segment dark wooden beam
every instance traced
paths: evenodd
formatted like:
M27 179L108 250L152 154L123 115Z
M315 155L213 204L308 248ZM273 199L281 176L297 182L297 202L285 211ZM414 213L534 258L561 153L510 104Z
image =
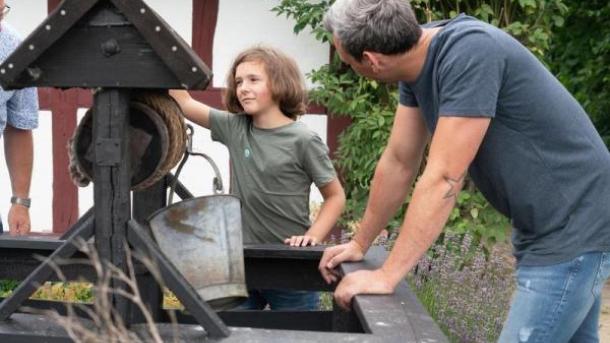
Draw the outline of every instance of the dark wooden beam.
M130 21L137 29L154 50L157 55L179 80L180 88L195 89L205 89L211 80L211 70L179 35L153 10L142 0L133 0L129 1L119 0L108 0L111 2L125 14ZM156 88L174 88L172 87L165 87L155 84Z
M150 215L161 208L166 206L167 199L166 195L167 191L167 186L166 179L164 178L152 186L144 190L133 192L133 219L140 222L145 222ZM163 295L163 291L156 281L153 275L149 272L136 275L139 290L142 300L155 322L159 321L162 315ZM140 323L145 322L144 314L140 311L138 307L132 306L131 323Z
M206 302L205 303L193 288L160 250L147 231L147 229L132 219L129 224L130 228L128 234L128 238L131 245L141 253L151 259L154 264L158 266L162 278L166 285L176 296L202 327L208 332L210 337L220 338L224 337L228 337L230 333L228 329L217 315Z
M131 186L129 148L129 91L114 89L101 89L95 95L95 105L93 115L94 174L95 231L95 247L102 263L110 263L127 274L126 249L126 240L127 224L131 217ZM113 305L119 314L123 316L123 322L128 323L130 303L123 297L113 293L110 297ZM127 290L127 285L114 278L111 282L111 288L118 290Z

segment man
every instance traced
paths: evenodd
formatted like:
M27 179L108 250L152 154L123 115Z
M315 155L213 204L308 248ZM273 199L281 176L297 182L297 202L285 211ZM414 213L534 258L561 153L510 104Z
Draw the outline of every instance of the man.
M378 164L371 187L370 198L358 231L351 242L326 249L319 269L328 283L339 280L333 270L340 262L361 260L375 238L405 199L419 168L425 146L431 137L427 166L416 184L400 233L390 254L381 269L349 273L337 285L334 298L347 309L353 296L361 293L390 294L440 234L454 205L467 172L492 205L512 220L514 253L517 259L517 288L500 342L598 342L597 325L601 302L600 291L610 271L610 154L581 106L527 49L503 31L466 15L420 27L408 2L404 0L338 0L325 15L324 24L333 35L336 49L342 60L363 76L387 82L399 82L400 100L389 142Z
M7 219L10 235L27 235L30 231L30 223L29 208L30 204L29 191L31 180L33 160L33 139L31 130L37 127L38 121L38 102L36 90L32 88L12 91L6 91L0 88L0 137L4 137L4 149L6 161L11 181L12 196L9 198L12 204ZM0 0L0 63L4 61L18 45L20 41L14 30L3 22L4 17L8 14L10 7L6 5L4 0ZM7 202L9 199L8 194L4 193ZM0 220L0 234L2 230L2 224Z

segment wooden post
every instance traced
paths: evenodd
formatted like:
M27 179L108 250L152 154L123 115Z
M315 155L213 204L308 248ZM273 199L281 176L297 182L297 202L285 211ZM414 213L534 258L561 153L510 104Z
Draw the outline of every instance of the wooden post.
M125 250L127 225L131 215L130 190L131 183L129 159L129 137L128 133L129 123L129 90L103 89L95 94L93 121L93 138L95 162L94 167L95 235L95 243L97 251L103 263L109 262L123 271L127 271ZM125 298L118 296L114 293L110 296L115 309L126 323L129 316L129 302ZM114 289L126 289L122 283L113 280L110 286ZM95 296L104 296L100 294Z
M64 91L53 89L50 92L50 99L52 115L53 167L53 232L58 233L63 233L77 221L78 217L78 194L76 186L72 183L68 171L69 159L67 151L67 144L76 126L76 118L78 107L78 91L74 89Z
M155 211L166 206L167 177L163 179L147 189L133 193L133 218L137 221L142 223ZM154 277L151 273L144 273L136 276L142 301L147 307L155 322L161 321L163 310L163 292ZM134 306L132 309L131 323L141 323L146 321L141 311Z

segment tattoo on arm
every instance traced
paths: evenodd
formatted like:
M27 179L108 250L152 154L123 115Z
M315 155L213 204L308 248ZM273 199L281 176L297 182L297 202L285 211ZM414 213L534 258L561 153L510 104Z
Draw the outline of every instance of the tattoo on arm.
M466 175L466 173L465 173L457 179L453 179L448 177L445 177L445 181L446 181L449 187L449 188L443 198L444 199L455 198L457 201L457 196L461 187L462 182L463 182Z

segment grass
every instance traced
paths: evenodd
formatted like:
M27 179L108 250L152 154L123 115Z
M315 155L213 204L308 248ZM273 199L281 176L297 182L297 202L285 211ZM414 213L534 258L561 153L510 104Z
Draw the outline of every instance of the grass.
M34 293L31 299L64 302L90 304L94 302L94 284L87 282L46 282ZM166 309L182 309L184 308L175 295L166 288L164 288L163 307ZM17 286L18 288L19 282L15 280L0 280L0 297L8 297Z

